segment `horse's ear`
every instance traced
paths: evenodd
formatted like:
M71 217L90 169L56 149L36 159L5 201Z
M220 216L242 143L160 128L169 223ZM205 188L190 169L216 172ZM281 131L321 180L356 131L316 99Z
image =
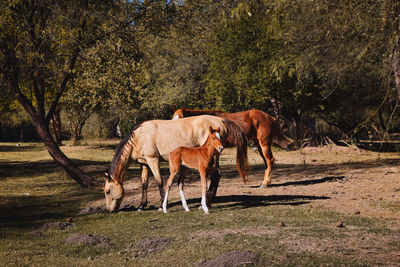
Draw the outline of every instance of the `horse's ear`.
M113 180L111 176L107 173L104 173L105 177L104 176L105 181L111 182L111 180Z
M212 132L213 134L214 130L210 125L209 130L211 134Z

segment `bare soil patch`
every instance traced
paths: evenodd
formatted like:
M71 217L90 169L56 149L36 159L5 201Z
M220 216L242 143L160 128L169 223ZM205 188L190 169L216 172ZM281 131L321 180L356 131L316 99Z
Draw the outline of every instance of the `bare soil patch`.
M68 229L74 226L74 224L73 223L65 222L61 222L57 221L59 222L52 222L46 223L41 226L41 230L47 230L51 228L53 229L60 230Z
M220 239L227 235L232 234L240 234L256 236L260 236L269 234L270 235L274 234L278 231L276 228L268 227L244 227L242 228L228 229L212 230L202 231L204 230L197 231L193 233L190 235L190 239L207 238L216 239Z
M353 229L352 233L343 236L340 240L333 238L320 238L308 236L304 236L300 237L296 234L291 233L278 242L284 247L287 252L296 254L305 252L308 253L323 255L333 255L331 254L342 255L351 254L363 260L373 262L377 265L385 265L389 266L396 262L400 264L400 256L398 252L392 249L392 245L400 238L398 235L387 237L382 241L380 234L368 232L368 234L360 229Z
M96 236L89 234L76 234L76 233L69 236L65 239L65 243L69 244L88 245L96 246L101 247L108 247L112 246L111 239L105 236Z
M259 256L255 254L250 251L232 251L223 254L213 259L200 262L197 266L200 267L233 267L242 265L247 264L251 264L255 262L258 258Z
M107 210L104 208L106 207L96 206L88 206L82 210L77 214L80 215L85 215L96 214L107 213ZM126 203L122 203L119 209L119 211L137 211L137 207L136 209L133 205L130 205Z
M151 237L135 243L130 244L128 249L127 250L133 253L133 257L140 257L165 249L170 242L171 240L167 238L161 237Z

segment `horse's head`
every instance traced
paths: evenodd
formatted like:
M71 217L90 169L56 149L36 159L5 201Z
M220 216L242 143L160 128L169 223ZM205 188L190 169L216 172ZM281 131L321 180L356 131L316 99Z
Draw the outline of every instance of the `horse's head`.
M173 115L172 120L182 119L184 116L184 109L179 109L175 110L174 108L174 112L175 111Z
M122 185L114 180L111 174L105 173L105 181L104 190L106 201L106 208L109 212L113 212L117 211L122 202L122 201L124 194L124 189Z
M211 139L211 143L214 148L220 153L222 152L224 148L221 142L220 128L214 130L210 125L209 131L210 129L210 134L209 138Z

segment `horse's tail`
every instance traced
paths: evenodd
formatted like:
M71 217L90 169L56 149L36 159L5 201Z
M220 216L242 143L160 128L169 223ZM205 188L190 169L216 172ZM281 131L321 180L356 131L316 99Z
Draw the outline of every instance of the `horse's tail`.
M278 122L279 121L275 119L274 121L273 119L272 127L271 127L274 135L273 140L273 142L277 144L281 147L283 148L287 148L293 141L292 139L285 136L283 134Z
M248 166L247 151L247 139L245 134L238 124L232 121L227 119L223 119L223 123L224 123L228 130L228 135L227 142L231 144L234 144L237 148L237 153L236 158L237 168L242 179L245 184L246 182L247 170Z

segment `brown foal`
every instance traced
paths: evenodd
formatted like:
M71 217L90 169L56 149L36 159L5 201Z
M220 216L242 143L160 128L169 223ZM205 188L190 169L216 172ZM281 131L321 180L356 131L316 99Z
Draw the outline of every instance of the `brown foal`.
M195 148L183 147L179 147L169 154L169 161L170 175L165 186L165 195L162 207L164 213L167 213L168 194L173 182L174 178L178 176L178 183L179 191L183 207L186 211L190 211L187 205L183 189L184 175L183 173L187 167L196 169L200 172L202 195L201 205L205 213L208 214L209 212L206 202L206 190L207 184L206 177L214 170L214 156L220 154L224 148L221 142L221 137L219 131L219 129L215 130L210 126L210 133L205 144L200 147Z

